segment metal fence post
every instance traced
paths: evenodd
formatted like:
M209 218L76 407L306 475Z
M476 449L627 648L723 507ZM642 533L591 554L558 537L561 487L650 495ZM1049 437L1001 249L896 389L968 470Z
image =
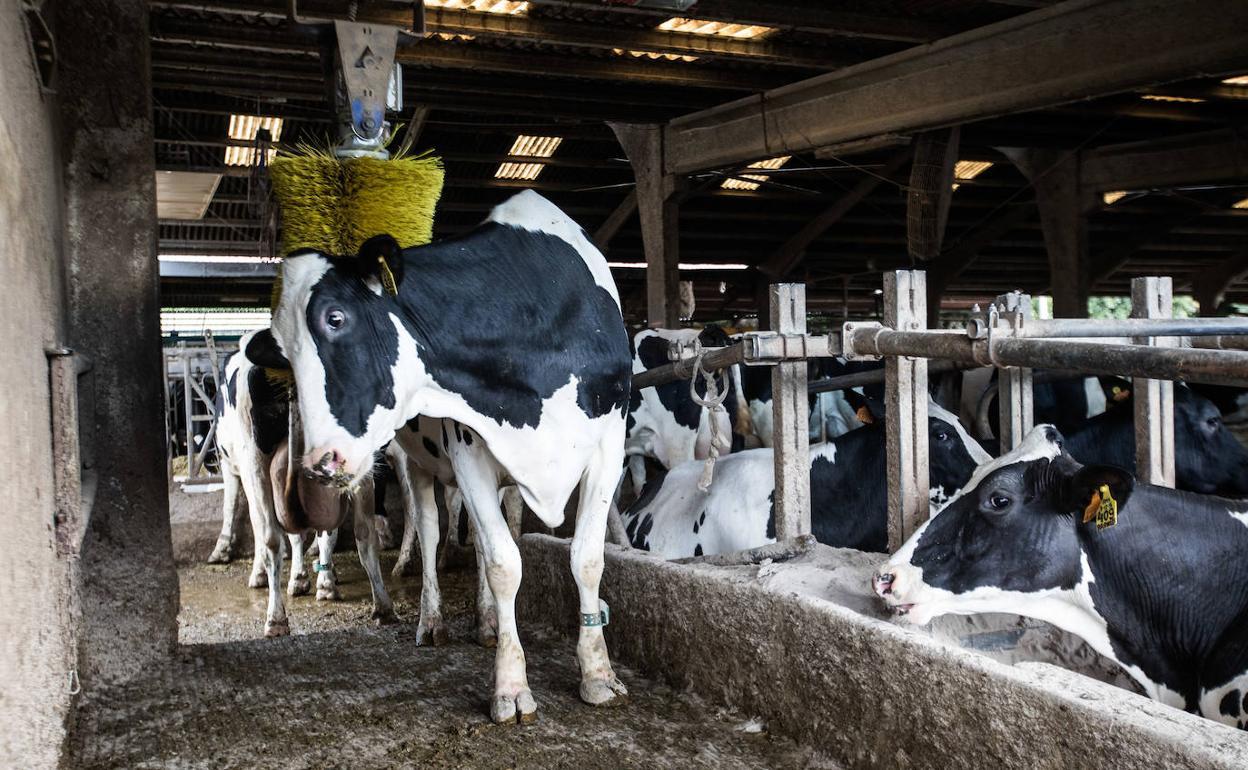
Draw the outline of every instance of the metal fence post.
M809 474L810 470L808 424L807 369L806 360L777 363L772 370L773 412L774 437L773 441L775 484L774 500L775 536L778 541L811 533ZM784 335L806 333L805 284L783 283L769 286L771 331Z
M1133 384L1134 398L1137 478L1144 483L1173 488L1175 484L1174 467L1174 409L1173 382L1166 380L1138 379ZM1132 318L1171 318L1173 313L1172 296L1172 281L1170 277L1138 277L1131 280ZM1172 337L1135 337L1133 342L1161 347L1175 347L1179 341Z
M890 552L895 552L928 517L930 496L928 478L928 410L927 359L885 356L888 495L888 543ZM915 331L926 328L926 279L923 271L893 271L884 275L884 324L895 330Z
M1032 382L1032 369L1024 367L1006 367L998 369L999 440L1001 453L1008 452L1019 446L1034 422ZM1017 326L1031 319L1031 296L1016 291L996 297L996 304L999 310L999 319L1008 325Z

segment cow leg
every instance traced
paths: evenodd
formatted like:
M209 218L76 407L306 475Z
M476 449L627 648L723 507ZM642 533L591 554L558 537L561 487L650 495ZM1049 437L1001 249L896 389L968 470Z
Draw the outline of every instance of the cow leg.
M623 432L624 424L621 420L617 429L612 429L589 464L581 483L576 526L571 546L571 570L578 589L581 619L577 650L582 678L579 694L584 702L597 706L621 702L628 691L613 671L604 638L599 589L604 563L604 546L608 514L622 458L623 436L614 434Z
M435 495L434 479L432 475L412 465L409 469L412 488L409 493L412 499L409 505L418 511L408 518L414 520L412 527L418 536L421 558L422 577L420 618L417 629L417 645L443 645L450 640L442 618L440 590L437 569L437 561L440 530Z
M333 557L338 537L338 529L322 532L317 536L317 558L313 565L317 575L317 592L316 597L318 601L337 601L341 599L337 586L336 575L333 565Z
M470 523L460 519L466 519L463 498L458 488L444 487L444 500L448 518L448 533L440 557L438 567L444 570L469 563L468 544L471 534L466 528L470 529Z
M523 499L519 490L518 486L512 485L503 488L500 494L502 506L509 530L514 540L518 540L521 535L521 528L524 509Z
M495 685L490 709L491 717L496 723L529 722L535 720L537 707L528 685L525 657L516 626L515 601L521 579L521 560L519 550L507 526L498 502L498 471L493 459L488 456L481 441L469 443L452 443L450 451L459 487L476 528L478 548L495 602L498 630L495 657Z
M378 625L385 625L398 622L398 618L394 611L392 602L384 585L379 559L379 546L374 523L374 490L371 478L362 484L352 500L354 512L354 530L359 558L361 563L367 574L372 592L373 604L372 618L376 620Z
M498 631L498 615L494 595L488 580L488 571L484 556L484 548L474 528L472 534L474 541L477 569L478 585L476 605L477 621L477 638L480 645L487 648L497 647Z
M251 525L256 536L256 550L262 561L268 588L268 604L266 613L265 636L270 637L289 635L289 624L280 585L280 576L283 553L283 540L273 507L271 486L256 468L245 468L242 474L242 481L248 500ZM256 466L265 467L267 463L256 462Z
M420 472L401 450L394 453L387 451L387 457L397 477L404 509L404 530L398 559L391 575L396 577L414 574L415 570L414 561L418 538L422 547L424 538L419 531L422 501L417 499L416 485L418 481L412 475ZM433 509L435 527L437 522L437 510L435 501ZM432 496L433 483L430 479L430 495ZM436 537L434 545L436 552ZM418 483L424 483L423 479Z
M208 559L208 563L227 563L232 560L237 541L237 536L245 511L245 499L241 492L241 481L234 471L231 463L223 458L222 462L223 484L224 485L222 527L221 532L213 550Z
M305 533L299 534L288 534L288 539L291 547L290 570L290 575L286 592L292 597L306 595L311 591L311 585L305 561Z

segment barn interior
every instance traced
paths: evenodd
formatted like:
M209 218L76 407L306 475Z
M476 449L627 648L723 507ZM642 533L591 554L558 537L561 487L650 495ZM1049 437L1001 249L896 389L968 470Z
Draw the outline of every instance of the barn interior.
M605 764L640 765L814 766L957 763L972 736L999 756L1030 763L1038 747L990 740L983 724L953 738L863 741L864 725L802 724L801 681L783 680L781 703L760 694L691 641L717 632L727 591L751 607L744 639L710 648L739 661L769 621L806 620L898 681L952 667L949 691L919 698L931 710L987 687L983 710L1010 709L1048 687L1029 715L1046 725L1092 702L1063 757L1164 756L1176 767L1244 761L1245 739L1044 671L1010 674L929 646L913 659L895 660L885 652L911 643L894 634L881 643L857 621L774 590L765 601L723 576L679 572L612 550L607 569L616 591L653 595L669 580L707 601L670 642L657 641L645 607L627 602L618 626L634 711L584 714L572 690L572 644L559 627L575 602L550 565L566 567L566 547L539 535L524 544L533 674L549 702L541 726L518 740L491 727L480 703L490 655L462 641L445 658L413 663L410 628L366 629L365 586L357 572L344 611L306 602L304 635L269 644L240 565L210 573L189 568L171 525L164 347L203 344L206 329L224 352L241 331L266 324L282 229L263 169L272 150L326 144L335 128L325 56L334 20L400 27L403 108L394 118L419 149L436 152L447 168L434 237L462 234L518 189L536 189L579 222L610 261L627 323L640 327L715 323L767 330L770 284L804 283L811 330L882 318L881 274L900 269L927 270L928 326L957 323L1010 288L1050 298L1055 317L1086 317L1090 298L1128 296L1133 277L1166 275L1202 316L1240 313L1248 297L1248 8L1233 0L796 0L780 4L727 0L379 0L343 3L320 0L2 0L0 83L4 100L2 255L13 297L0 349L0 446L15 463L0 489L11 502L9 564L0 574L5 634L0 764L29 767L254 765L258 762L454 766ZM793 673L830 655L793 630L771 648ZM458 589L460 638L468 637L470 579ZM846 685L819 705L842 709L861 693ZM1126 738L1085 755L1098 728ZM414 577L399 592L401 615L420 591ZM776 735L742 725L770 712ZM651 620L684 610L660 602ZM304 743L283 760L283 742Z

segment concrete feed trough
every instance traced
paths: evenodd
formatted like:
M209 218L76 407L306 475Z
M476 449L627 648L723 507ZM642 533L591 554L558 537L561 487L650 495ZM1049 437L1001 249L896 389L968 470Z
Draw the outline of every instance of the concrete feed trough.
M608 546L603 592L613 617L607 638L613 655L651 675L661 676L765 719L773 731L798 738L854 767L1114 767L1161 766L1173 768L1242 767L1248 765L1248 734L1162 705L1142 696L1045 663L1027 662L1009 665L802 592L800 581L766 580L769 574L802 569L801 563L743 568L723 568L670 564L645 553ZM525 618L549 617L571 634L577 614L577 593L567 571L568 543L536 534L521 539L526 569L519 610ZM742 571L761 572L764 579L742 579Z

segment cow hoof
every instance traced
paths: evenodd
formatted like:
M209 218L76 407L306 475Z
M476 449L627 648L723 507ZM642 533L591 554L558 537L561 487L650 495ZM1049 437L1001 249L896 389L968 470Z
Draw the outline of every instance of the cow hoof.
M415 561L409 557L400 556L400 558L393 569L391 574L395 577L402 577L415 575L417 571Z
M599 678L582 680L580 687L580 696L583 702L595 707L609 707L622 705L627 702L627 687L615 677L605 678Z
M229 563L232 559L232 551L230 543L227 539L219 539L207 560L208 564L220 564Z
M274 638L289 635L290 631L289 623L288 619L283 619L279 621L270 620L266 622L265 629L265 636L269 638Z
M387 625L397 624L400 620L396 613L390 608L382 609L378 608L373 610L371 617L379 627Z
M491 702L491 719L498 724L530 724L537 721L537 706L530 691L525 689L514 695L496 695Z
M268 587L268 580L267 573L262 571L263 572L254 573L249 577L248 586L254 589L264 589Z
M287 592L291 597L307 595L311 590L311 583L306 574L294 577L289 581Z
M442 646L449 643L449 635L441 619L431 621L421 620L418 625L416 642L417 646Z
M335 584L327 586L318 586L316 596L316 601L341 601L341 596Z

